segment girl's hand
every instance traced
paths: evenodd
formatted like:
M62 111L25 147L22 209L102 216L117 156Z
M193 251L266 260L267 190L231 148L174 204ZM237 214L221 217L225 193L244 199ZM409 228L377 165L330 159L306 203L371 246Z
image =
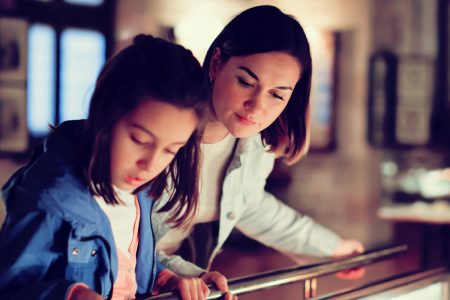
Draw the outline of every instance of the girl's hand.
M236 300L239 298L238 297L228 292L229 290L228 286L227 279L225 276L220 273L216 271L211 271L213 272L208 272L204 273L200 278L205 281L203 282L210 283L214 283L218 290L222 292L227 292L225 295L223 299L226 300Z
M362 243L357 240L341 240L333 253L333 257L338 257L345 256L357 253L361 253L364 252L364 247ZM361 267L362 268L355 268L339 272L335 275L339 278L343 279L352 280L359 279L363 277L365 273L365 269Z
M182 278L177 276L172 279L173 284L173 288L178 290L183 300L204 300L209 294L209 289L205 282L200 278Z
M74 287L70 294L68 298L68 300L104 300L104 298L100 295L95 292L84 285L79 285L75 287Z

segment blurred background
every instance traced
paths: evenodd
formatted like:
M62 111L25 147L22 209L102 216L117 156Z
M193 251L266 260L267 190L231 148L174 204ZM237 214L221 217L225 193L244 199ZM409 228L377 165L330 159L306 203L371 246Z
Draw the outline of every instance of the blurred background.
M450 49L449 0L275 0L271 1L227 0L0 0L0 185L4 183L18 167L26 163L32 150L49 131L49 124L56 125L66 120L85 118L96 75L106 59L130 43L133 36L139 33L147 33L179 43L190 49L201 63L211 41L232 17L244 9L261 4L271 4L292 15L302 24L310 41L314 66L312 94L312 148L308 156L294 166L288 167L279 162L268 181L267 188L291 206L337 232L343 237L360 239L368 249L391 243L407 243L411 249L405 257L378 268L383 272L366 272L366 277L411 270L438 263L448 262L450 211ZM214 266L231 277L245 275L293 264L288 259L235 233ZM329 277L325 282L326 290L351 283ZM291 290L277 295L278 299L291 299ZM0 203L0 225L5 217L5 208ZM271 300L273 295L260 296ZM233 258L237 264L226 263Z

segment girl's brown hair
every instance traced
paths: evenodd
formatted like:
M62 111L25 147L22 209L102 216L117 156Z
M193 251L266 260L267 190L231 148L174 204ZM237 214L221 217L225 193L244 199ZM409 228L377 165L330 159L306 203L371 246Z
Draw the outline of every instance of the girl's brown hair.
M85 135L86 139L82 156L84 176L89 185L90 193L103 197L108 204L116 205L121 203L113 190L110 171L110 151L112 131L113 126L122 116L131 111L142 101L146 101L149 97L184 108L194 109L201 121L204 117L209 96L209 86L200 65L190 51L178 45L147 35L139 35L134 38L132 45L126 48L110 59L103 68L97 80L94 92L91 100L88 117L85 128ZM204 125L200 125L193 133L185 146L180 149L171 163L162 173L138 190L148 190L148 195L156 200L165 192L169 193L170 199L159 211L171 211L169 221L177 227L187 223L192 217L197 208L199 167L199 144Z

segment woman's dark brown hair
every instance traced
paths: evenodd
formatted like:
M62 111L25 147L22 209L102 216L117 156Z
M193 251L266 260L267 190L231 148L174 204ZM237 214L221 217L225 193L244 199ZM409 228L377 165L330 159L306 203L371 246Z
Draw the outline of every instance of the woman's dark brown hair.
M289 164L298 160L307 151L309 144L309 99L311 86L312 64L309 44L305 34L299 22L292 17L285 14L275 7L266 5L249 8L231 20L213 42L206 55L203 67L206 74L209 74L211 61L215 49L220 49L220 63L224 64L233 56L243 56L274 51L288 53L298 60L301 66L301 75L295 87L287 106L274 123L261 132L263 143L270 145L272 151L282 155Z
M108 204L116 205L121 203L114 192L111 181L110 166L110 153L112 129L119 119L150 97L179 107L194 109L202 121L209 97L209 88L204 74L198 61L193 57L192 53L181 46L147 35L139 35L134 38L132 45L126 48L110 59L103 68L97 80L94 92L90 104L89 113L85 129L86 145L82 145L86 150L82 156L85 178L88 182L91 193L103 197ZM169 193L170 199L160 211L171 211L170 221L176 226L181 226L191 219L197 207L199 167L199 145L203 126L199 126L193 133L185 146L180 149L171 163L162 173L138 190L148 190L148 195L154 199L158 199L164 191Z

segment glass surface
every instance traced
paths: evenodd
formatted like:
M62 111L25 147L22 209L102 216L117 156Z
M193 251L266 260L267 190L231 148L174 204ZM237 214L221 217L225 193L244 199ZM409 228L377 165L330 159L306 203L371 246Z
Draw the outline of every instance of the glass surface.
M414 290L403 295L391 298L393 300L421 300L425 299L432 300L439 300L444 299L443 290L444 292L444 287L443 282L437 282L426 287L415 290Z
M27 107L27 125L32 136L41 136L49 133L49 124L54 124L55 116L54 106L55 96L54 88L55 80L55 41L56 37L54 29L48 25L38 24L30 25L29 35L28 74L27 78L28 84Z
M60 97L61 101L60 110L60 122L67 120L86 118L90 101L95 83L96 78L105 60L105 39L103 35L97 31L73 29L67 29L62 32L61 41L61 84Z
M105 2L102 0L65 0L63 1L72 4L79 5L94 6L98 6L103 4Z

